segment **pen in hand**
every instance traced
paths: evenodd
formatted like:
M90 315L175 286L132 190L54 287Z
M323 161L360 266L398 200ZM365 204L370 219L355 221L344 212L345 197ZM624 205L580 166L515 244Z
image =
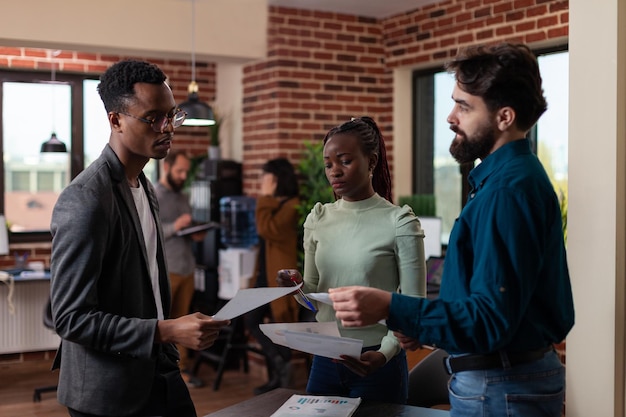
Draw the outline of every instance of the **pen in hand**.
M317 312L317 309L302 290L301 287L297 289L300 296L306 305L311 311L316 312ZM290 279L294 284L294 286L298 286L298 284L295 279L294 275L291 271L287 271L288 274Z

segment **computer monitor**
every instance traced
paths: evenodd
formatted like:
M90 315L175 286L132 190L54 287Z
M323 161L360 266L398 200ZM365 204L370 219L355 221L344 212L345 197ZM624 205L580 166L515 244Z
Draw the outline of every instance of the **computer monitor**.
M425 259L432 257L440 257L442 254L441 235L442 227L442 220L440 217L418 216L425 235L424 242Z

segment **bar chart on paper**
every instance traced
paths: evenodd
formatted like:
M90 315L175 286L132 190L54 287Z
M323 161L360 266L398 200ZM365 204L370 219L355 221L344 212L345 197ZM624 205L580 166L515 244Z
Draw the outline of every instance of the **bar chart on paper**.
M299 395L295 394L290 397L271 417L291 417L319 415L326 417L347 417L352 416L361 402L361 398L353 398L334 396Z

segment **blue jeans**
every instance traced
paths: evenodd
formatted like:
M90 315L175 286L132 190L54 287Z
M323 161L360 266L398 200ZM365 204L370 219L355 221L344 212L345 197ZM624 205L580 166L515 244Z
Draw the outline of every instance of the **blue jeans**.
M306 391L316 395L323 395L342 396L355 398L360 397L364 400L368 400L392 403L405 404L408 396L408 368L405 351L403 349L385 365L369 375L362 377L354 373L341 363L325 357L314 356ZM372 350L378 350L379 346L362 349L363 351Z
M541 359L530 363L518 365L509 369L494 369L475 371L466 371L453 374L449 384L449 394L451 406L450 417L530 417L560 417L562 412L565 390L565 369L554 351L550 351Z

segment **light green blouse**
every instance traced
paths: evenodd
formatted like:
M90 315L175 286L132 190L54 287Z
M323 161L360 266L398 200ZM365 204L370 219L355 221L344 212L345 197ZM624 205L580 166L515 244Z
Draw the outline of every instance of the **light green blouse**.
M351 202L340 200L326 204L317 203L309 214L304 224L304 292L327 292L329 288L357 285L378 288L392 292L399 291L407 295L426 297L426 270L423 240L424 236L419 220L408 206L398 207L376 194L366 200ZM386 326L379 324L358 328L343 328L338 321L341 336L364 340L364 347L381 345L379 350L389 360L399 352L401 346ZM318 303L317 321L326 322L336 320L335 313L330 305Z

